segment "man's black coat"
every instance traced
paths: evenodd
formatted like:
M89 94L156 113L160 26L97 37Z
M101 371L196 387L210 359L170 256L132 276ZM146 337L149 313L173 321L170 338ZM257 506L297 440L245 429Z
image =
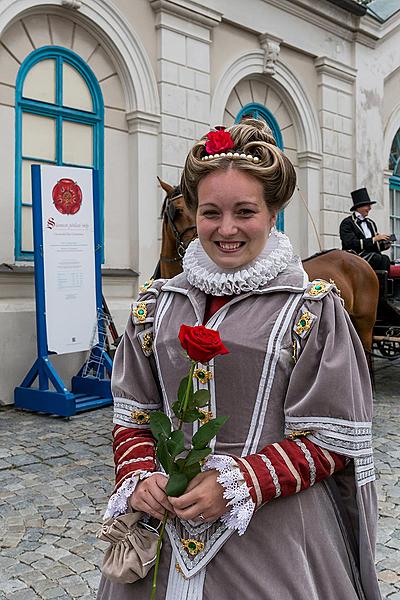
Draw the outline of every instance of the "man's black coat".
M359 254L366 252L374 252L381 253L385 248L386 244L381 242L373 242L372 239L378 232L375 222L368 218L365 218L364 220L372 234L371 238L366 238L361 225L361 220L358 219L354 213L343 220L340 225L340 235L343 250L352 250Z

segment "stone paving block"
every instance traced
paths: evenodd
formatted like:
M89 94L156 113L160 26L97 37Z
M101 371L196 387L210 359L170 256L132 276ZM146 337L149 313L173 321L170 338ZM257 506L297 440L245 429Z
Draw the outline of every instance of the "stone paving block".
M54 587L47 590L46 590L41 594L41 598L44 600L62 599L66 598L65 599L69 598L65 591L62 588L58 587Z
M47 577L48 577L54 581L58 582L61 578L63 578L74 575L73 574L73 573L70 569L65 566L56 563L54 567L47 569L46 572Z
M34 590L27 588L29 589L17 591L8 595L8 600L36 600L40 598L40 597Z

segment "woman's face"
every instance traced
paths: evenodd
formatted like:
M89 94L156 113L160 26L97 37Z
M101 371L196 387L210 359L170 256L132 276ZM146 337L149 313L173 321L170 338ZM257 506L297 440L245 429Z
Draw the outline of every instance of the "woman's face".
M204 249L213 262L222 268L236 269L252 261L260 254L264 247L272 226L275 224L276 217L268 209L263 197L263 189L261 183L253 177L236 169L208 174L198 185L198 207L196 217L196 221L198 236Z

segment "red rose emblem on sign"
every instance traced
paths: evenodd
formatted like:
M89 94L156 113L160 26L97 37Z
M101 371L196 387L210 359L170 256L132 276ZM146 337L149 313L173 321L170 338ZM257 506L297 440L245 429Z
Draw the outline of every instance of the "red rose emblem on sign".
M55 207L61 214L72 215L77 213L80 209L82 201L82 191L78 184L71 179L65 178L59 180L52 190L52 196Z
M207 134L207 142L206 140L205 148L208 154L213 154L223 152L234 148L234 142L229 132L222 130L218 130L216 131L212 131Z
M182 346L192 360L196 362L206 363L218 355L221 355L229 353L229 351L222 342L218 332L205 327L202 325L193 327L182 324L179 333L179 339Z

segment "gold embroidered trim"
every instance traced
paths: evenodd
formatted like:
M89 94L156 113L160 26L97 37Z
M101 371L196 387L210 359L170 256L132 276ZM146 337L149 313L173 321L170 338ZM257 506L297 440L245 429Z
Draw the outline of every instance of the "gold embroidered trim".
M149 413L145 411L136 410L131 413L131 418L134 423L141 424L145 424L149 423L150 419L150 417Z
M191 538L187 539L181 539L181 542L183 547L191 556L195 556L204 549L204 543L195 539Z
M213 378L212 372L207 370L203 368L199 368L194 371L193 375L199 382L204 384L208 381Z
M287 436L291 439L295 439L299 437L303 437L311 434L313 432L309 431L293 431Z
M145 320L147 316L147 308L146 303L142 302L139 302L135 308L133 310L133 316L140 322L146 321Z
M199 411L203 416L203 418L199 419L201 424L205 424L209 422L212 418L213 420L213 414L211 411L202 409L199 409Z
M176 562L175 567L176 571L181 574L184 579L186 579L178 562Z
M142 340L141 345L142 349L145 353L149 353L152 351L153 341L153 334L151 333L145 333Z
M331 285L327 282L323 280L318 280L305 292L309 295L314 297L318 297L325 293L330 289Z
M301 316L296 324L294 328L295 333L299 335L300 336L304 333L309 331L311 327L313 321L312 316L309 311L305 311Z
M147 292L150 287L151 289L151 287L154 282L154 278L150 278L149 280L144 282L142 286L140 286L139 290L142 294L143 293Z

